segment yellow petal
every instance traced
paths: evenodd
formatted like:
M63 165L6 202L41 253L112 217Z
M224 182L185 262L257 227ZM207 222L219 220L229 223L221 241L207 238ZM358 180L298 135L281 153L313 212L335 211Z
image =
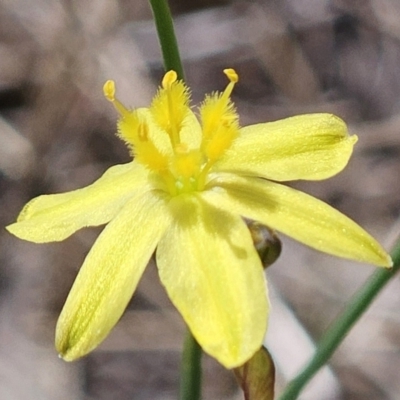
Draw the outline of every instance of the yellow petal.
M163 199L152 192L146 192L140 191L127 203L121 211L106 227L95 243L88 255L73 285L58 321L56 331L56 347L60 354L67 362L85 355L92 350L105 338L121 316L134 291L146 265L169 222L170 218Z
M24 207L19 216L16 223L10 225L5 229L20 238L38 243L54 241L61 241L83 227L100 225L108 222L116 215L133 194L136 188L142 186L146 182L147 172L136 162L113 166L106 171L103 176L89 186L66 193L40 196L32 200Z
M268 307L263 269L254 247L248 230L242 219L208 205L198 197L182 195L171 200L171 206L174 222L161 240L157 250L157 263L161 280L165 287L171 300L181 313L196 339L204 350L229 369L243 364L260 348L266 329Z
M195 149L199 148L201 142L202 136L202 129L198 120L195 114L189 109L183 122L182 128L180 132L180 136L181 142L187 144L189 149Z
M231 210L243 216L260 222L316 249L330 254L376 265L388 267L392 265L392 261L380 244L356 223L327 204L306 194L280 184L256 178L234 176L229 174L225 174L212 181L209 186L210 190L204 193L204 198L216 206Z
M318 180L328 178L341 171L346 166L358 137L348 135L345 123L338 117L328 114L310 114L288 118L274 122L252 125L241 129L240 135L215 168L222 171L235 172L280 181L299 180L297 179Z

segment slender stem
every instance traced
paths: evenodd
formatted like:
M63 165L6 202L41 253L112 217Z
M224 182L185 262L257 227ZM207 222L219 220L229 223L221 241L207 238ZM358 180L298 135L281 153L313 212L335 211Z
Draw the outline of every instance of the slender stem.
M201 359L202 351L199 345L188 328L184 343L184 347L182 355L181 368L181 373L180 400L199 400L201 396Z
M148 0L152 9L164 62L164 67L166 71L173 70L177 73L178 79L184 79L184 73L182 65L170 10L167 0ZM180 400L199 400L201 396L201 358L202 352L201 348L188 329L184 344L182 356L181 367Z
M176 38L170 10L167 0L149 0L153 13L164 62L164 67L166 71L173 70L177 73L179 79L184 79L184 74Z
M400 268L400 244L397 244L392 253L392 257L394 264L392 270L384 269L379 269L369 278L365 284L352 298L341 315L334 321L329 329L322 338L317 347L315 354L299 375L290 382L278 400L295 400L298 396L303 388L321 367L326 363L343 340L352 327L366 310L378 294L395 274Z

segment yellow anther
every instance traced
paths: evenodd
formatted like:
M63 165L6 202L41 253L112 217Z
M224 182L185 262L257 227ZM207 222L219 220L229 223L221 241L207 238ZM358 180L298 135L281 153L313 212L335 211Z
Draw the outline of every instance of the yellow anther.
M143 122L141 122L138 128L138 136L139 140L144 141L148 141L148 137L149 129L147 124Z
M103 91L105 98L111 102L113 102L115 99L115 82L111 80L107 80L109 81L106 81L103 87Z
M226 69L222 71L224 72L224 74L228 77L229 81L230 81L223 93L221 99L221 100L224 99L224 101L228 101L229 98L232 92L235 85L238 81L239 79L237 74L234 69Z
M227 69L223 70L224 74L227 76L230 81L230 82L237 83L239 79L238 75L235 70L230 68L231 69Z
M115 82L111 80L107 80L109 81L106 81L103 87L103 93L107 100L113 103L113 104L115 108L121 115L121 116L125 117L129 115L129 110L126 109L115 97Z
M165 74L162 81L162 87L165 89L169 89L174 82L176 82L177 78L177 73L173 70L171 70L166 73Z

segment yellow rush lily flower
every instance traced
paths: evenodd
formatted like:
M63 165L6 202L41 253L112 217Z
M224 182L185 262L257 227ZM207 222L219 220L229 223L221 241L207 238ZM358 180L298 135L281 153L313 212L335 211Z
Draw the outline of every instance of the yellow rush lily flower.
M199 120L189 107L189 90L172 70L165 74L162 85L149 108L127 110L115 97L114 82L108 81L104 86L104 94L120 113L118 125L119 136L125 141L134 156L133 162L111 167L94 183L84 188L62 194L40 196L27 204L19 215L17 222L6 228L20 238L37 243L61 241L83 227L108 223L88 254L72 288L58 321L56 332L56 346L61 356L69 362L90 352L106 337L123 313L151 256L155 250L160 279L168 294L203 349L228 368L242 365L259 349L266 331L269 308L263 269L243 217L258 221L320 251L342 257L386 267L392 266L392 261L381 245L353 221L321 201L276 182L301 179L320 180L333 176L346 166L358 137L348 135L345 123L337 117L329 114L311 114L240 128L237 114L230 96L238 77L234 70L228 68L224 72L230 81L224 91L207 96L199 108Z

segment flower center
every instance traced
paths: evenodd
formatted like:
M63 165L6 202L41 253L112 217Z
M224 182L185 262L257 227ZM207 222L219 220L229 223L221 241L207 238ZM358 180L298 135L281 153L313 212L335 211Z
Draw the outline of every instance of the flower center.
M238 80L238 76L233 69L227 69L223 71L230 81L222 93L214 93L206 96L199 108L199 121L189 107L190 96L188 87L182 81L177 79L176 71L169 71L165 74L160 88L149 108L132 110L125 108L120 101L115 98L115 85L113 81L107 81L103 88L104 95L114 106L119 113L118 129L119 135L127 144L136 160L161 178L167 191L173 196L203 190L207 182L207 178L213 166L231 145L239 133L238 117L233 103L230 97L235 84Z

